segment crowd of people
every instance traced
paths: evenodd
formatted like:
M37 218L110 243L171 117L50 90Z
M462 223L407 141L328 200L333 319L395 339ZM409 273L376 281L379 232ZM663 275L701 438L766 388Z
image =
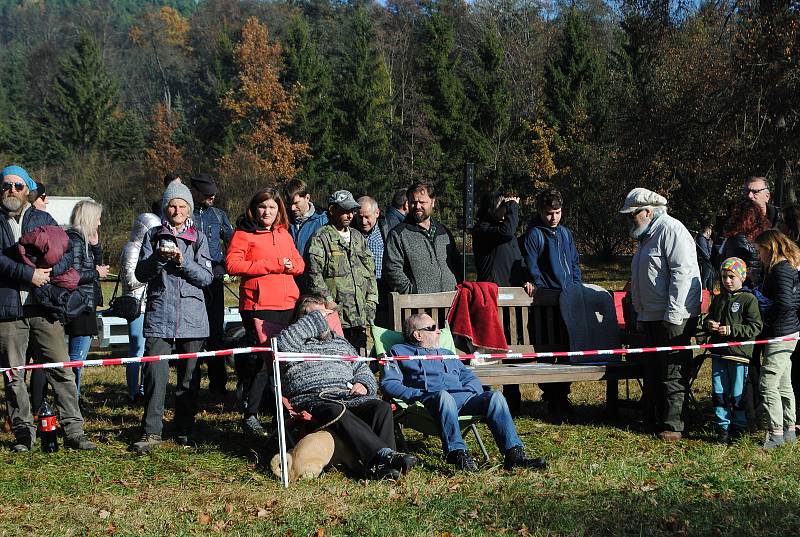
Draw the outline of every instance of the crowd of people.
M224 280L227 274L239 279L239 310L248 340L261 346L276 337L281 350L350 355L368 353L370 326L386 320L389 292L411 294L453 291L464 278L462 258L451 231L435 217L435 186L420 181L395 194L385 216L374 198L338 189L318 207L301 179L256 192L234 223L214 204L219 190L212 177L204 173L185 179L173 174L166 176L162 198L137 217L120 258L121 293L135 305L129 320L130 357L220 349L224 344ZM667 199L642 187L630 191L620 209L638 246L631 264L630 295L637 327L649 345L682 345L702 332L714 341L742 341L758 336L798 336L799 208L773 208L765 178L749 178L742 201L731 206L723 233L714 241L709 226L694 239L685 226L667 212ZM503 386L503 393L487 390L459 359L392 361L381 373L381 383L363 362L291 362L282 368L284 393L295 410L306 411L335 436L335 462L373 479L396 478L414 468L416 456L396 451L391 407L379 395L421 403L440 427L444 459L462 471L478 471L457 426L459 414L484 415L508 468L545 468L545 460L527 457L511 416L521 407L519 386ZM89 199L76 205L66 234L46 211L45 187L17 165L2 169L0 261L0 367L22 366L28 360L55 362L85 359L96 328L95 311L104 302L98 282L109 274L98 239L103 207ZM520 198L495 192L482 196L472 240L478 281L522 288L532 297L538 289L562 290L582 285L579 253L571 231L561 223L565 200L557 189L545 189L536 197L536 212L520 237ZM713 397L720 441L726 443L754 426L760 415L769 421L765 449L796 441L792 361L795 339L755 348L733 347L713 356ZM52 368L32 376L30 395L22 371L6 376L6 401L17 453L32 450L36 437L34 415L51 385L68 447L96 449L84 432L80 404L80 369ZM664 441L678 440L684 434L692 352L671 350L644 358L644 423ZM165 360L125 366L129 403L143 406L142 433L131 449L145 454L161 444L170 365ZM238 355L234 361L244 431L260 439L269 435L259 416L269 401L271 367L261 355ZM199 393L201 360L178 360L173 431L177 444L192 445ZM440 345L440 328L427 314L416 314L405 320L402 344L391 348L395 355L453 354ZM569 382L541 385L549 410L559 420L572 414ZM224 360L206 359L210 393L226 394L228 376ZM721 286L701 324L701 290L713 288L718 277Z

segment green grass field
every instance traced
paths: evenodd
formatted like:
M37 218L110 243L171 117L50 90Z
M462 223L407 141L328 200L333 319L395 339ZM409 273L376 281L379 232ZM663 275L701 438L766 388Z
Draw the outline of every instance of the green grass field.
M140 457L128 452L128 446L138 437L141 408L127 406L122 367L85 369L82 389L87 405L87 432L99 445L99 451L89 453L61 450L56 454L10 452L11 433L0 433L0 535L251 535L304 536L343 535L431 536L470 535L790 535L800 528L800 448L784 447L768 454L757 449L756 437L744 438L727 448L714 445L709 389L709 368L707 363L692 391L699 402L691 408L691 438L672 444L659 443L653 437L635 432L636 411L624 408L614 420L604 417L604 384L575 382L571 396L577 411L577 423L566 425L549 424L538 388L530 385L522 391L526 401L516 422L529 453L546 457L550 467L544 472L504 471L488 430L480 426L493 458L477 475L456 474L441 458L439 440L409 433L410 450L419 455L424 465L397 483L360 481L329 470L319 480L296 483L285 491L271 474L262 445L242 434L233 401L210 400L204 384L198 421L198 446L186 449L169 440L157 451ZM626 266L609 269L587 269L590 278L616 290L624 283ZM639 398L637 383L621 384L621 394ZM171 412L167 412L165 434L169 436ZM478 447L468 438L476 457Z

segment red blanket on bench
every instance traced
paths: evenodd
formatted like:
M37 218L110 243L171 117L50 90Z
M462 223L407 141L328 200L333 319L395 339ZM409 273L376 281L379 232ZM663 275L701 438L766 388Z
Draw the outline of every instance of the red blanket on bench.
M453 335L464 337L473 347L493 351L507 351L508 347L498 313L498 287L495 283L485 282L473 282L465 281L457 286L457 292L448 315L448 320Z

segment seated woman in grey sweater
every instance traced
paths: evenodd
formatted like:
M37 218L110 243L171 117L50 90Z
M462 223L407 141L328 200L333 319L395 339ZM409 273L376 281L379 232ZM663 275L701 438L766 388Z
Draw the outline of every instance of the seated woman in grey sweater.
M377 381L365 362L331 361L286 362L281 367L281 377L284 394L296 410L306 410L333 435L336 444L332 463L341 463L350 470L362 472L370 479L396 479L409 471L417 462L416 457L396 451L391 405L376 397ZM348 341L331 330L326 317L335 311L326 308L325 298L320 295L304 295L298 299L295 309L295 322L281 332L277 338L278 350L286 352L300 352L354 356L357 352Z

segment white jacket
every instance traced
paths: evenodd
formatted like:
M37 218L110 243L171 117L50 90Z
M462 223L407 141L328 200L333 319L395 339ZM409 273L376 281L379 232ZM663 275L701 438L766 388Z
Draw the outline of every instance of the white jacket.
M639 247L633 258L631 266L631 298L639 321L667 321L674 324L679 324L685 320L699 315L702 295L699 269L696 257L695 243L690 233L680 221L664 213L654 221L649 236L640 242Z
M146 305L146 296L145 298L146 285L140 282L136 279L134 274L138 261L141 248L142 242L147 231L161 223L159 217L151 213L141 213L135 220L133 225L129 242L125 244L122 251L120 261L120 277L122 289L122 295L129 296L133 296L140 300L141 312L144 313Z

